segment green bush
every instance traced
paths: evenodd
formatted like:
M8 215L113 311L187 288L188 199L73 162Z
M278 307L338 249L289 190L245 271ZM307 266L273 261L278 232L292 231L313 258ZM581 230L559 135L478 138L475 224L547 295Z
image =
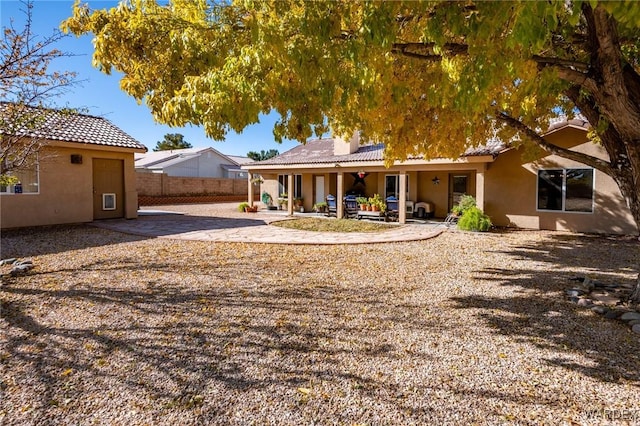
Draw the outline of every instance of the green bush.
M476 207L476 201L474 197L470 195L463 195L460 199L458 204L452 208L452 212L459 216L463 215L465 211L473 207Z
M240 212L244 212L246 207L248 207L251 205L247 202L243 202L238 205L237 210Z
M465 210L458 222L458 228L463 230L472 231L479 231L483 232L487 231L491 228L492 224L490 218L476 206L465 209Z

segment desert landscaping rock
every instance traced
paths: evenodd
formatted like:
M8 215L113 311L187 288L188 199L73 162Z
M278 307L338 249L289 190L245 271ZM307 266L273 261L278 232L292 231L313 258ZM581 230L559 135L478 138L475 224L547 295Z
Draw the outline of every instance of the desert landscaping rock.
M593 300L607 305L613 306L617 305L621 303L621 298L618 296L614 296L607 293L606 294L595 292L591 292L590 296Z
M610 319L618 319L622 314L622 312L617 310L608 310L604 315L605 318Z
M632 331L638 334L640 334L640 324L637 324L632 326Z
M640 313L636 312L625 312L620 318L621 320L626 321L636 320L640 320Z
M609 308L608 308L604 306L598 306L600 305L591 307L591 310L596 313L602 315L603 315L609 311Z
M593 305L593 304L592 300L584 298L580 298L577 303L578 306L585 307L589 307Z

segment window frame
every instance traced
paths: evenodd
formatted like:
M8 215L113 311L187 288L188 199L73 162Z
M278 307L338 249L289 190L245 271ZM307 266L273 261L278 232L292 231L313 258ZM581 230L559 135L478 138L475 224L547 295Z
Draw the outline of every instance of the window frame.
M584 167L568 167L564 168L560 167L540 169L536 170L536 202L536 212L555 213L580 214L595 214L595 194L596 174L594 168ZM566 209L567 199L567 177L570 172L580 171L581 170L589 171L591 174L591 211L569 210ZM539 204L540 196L540 172L558 171L562 173L561 202L561 209L542 209Z
M384 199L389 198L387 197L394 196L399 200L400 198L399 187L400 189L400 174L385 174L384 189L385 194ZM395 185L396 189L394 194L387 193L387 179L391 177L395 179ZM405 200L408 200L410 191L409 190L410 186L409 185L409 174L406 174L406 187Z
M39 161L36 155L36 160L33 168L30 167L26 169L22 170L17 170L13 172L9 172L9 174L13 175L25 173L35 173L35 183L30 183L26 184L19 180L22 185L22 192L18 193L15 192L15 183L7 186L0 186L0 195L36 195L40 194L40 170ZM26 185L35 185L37 191L24 191Z
M287 193L289 196L288 185L288 174L278 174L278 198L283 193ZM293 194L293 198L302 198L302 174L294 174L293 184L294 188Z

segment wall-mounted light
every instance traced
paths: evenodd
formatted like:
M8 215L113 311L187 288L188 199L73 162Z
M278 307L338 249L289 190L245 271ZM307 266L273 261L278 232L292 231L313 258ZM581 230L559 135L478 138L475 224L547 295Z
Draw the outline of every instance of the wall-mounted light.
M70 162L73 164L82 164L82 155L78 154L71 154L70 158Z
M439 178L437 176L432 179L432 183L435 185L438 185L440 182Z

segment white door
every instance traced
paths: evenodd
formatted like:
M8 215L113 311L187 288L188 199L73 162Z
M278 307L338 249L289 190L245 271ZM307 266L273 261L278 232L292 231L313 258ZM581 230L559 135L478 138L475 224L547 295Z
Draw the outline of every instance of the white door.
M324 181L324 176L315 176L315 203L325 202Z

